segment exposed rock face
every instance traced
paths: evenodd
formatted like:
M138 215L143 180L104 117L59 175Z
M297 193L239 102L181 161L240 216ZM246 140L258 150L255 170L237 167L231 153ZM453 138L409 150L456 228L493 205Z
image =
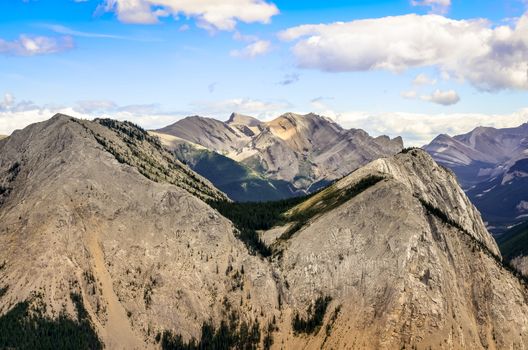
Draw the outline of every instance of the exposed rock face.
M390 139L386 137L371 138L364 130L346 130L327 118L313 114L302 115L287 113L269 122L261 122L254 118L233 113L227 122L223 123L213 119L198 117L188 117L156 132L163 134L169 134L203 146L209 149L225 155L274 180L284 180L290 182L298 189L309 189L319 182L327 183L343 176L374 159L394 154L400 151L403 146L401 138Z
M7 292L0 300L0 313L5 313L18 302L29 299L32 291L40 291L44 296L48 314L57 316L62 310L71 313L70 291L75 290L83 296L84 303L98 332L109 349L127 349L153 347L155 333L169 328L186 337L199 337L202 322L211 319L218 323L224 312L223 298L248 319L255 319L262 308L272 313L277 302L277 294L269 267L261 259L249 255L245 246L235 238L233 225L198 198L207 192L222 196L217 190L207 187L207 181L192 173L180 173L179 182L190 186L186 189L163 181L155 182L140 174L136 168L121 163L96 140L95 135L117 148L121 146L123 135L96 122L81 121L59 115L46 122L33 125L0 142L0 174L5 187L9 186L9 192L0 203L0 260L5 262L0 275L1 287L8 286ZM133 140L141 150L151 153L152 159L163 158L163 153L144 141ZM238 282L232 276L242 268L244 273ZM243 291L234 284L244 281ZM18 164L15 177L12 164ZM260 294L253 289L267 291ZM201 192L192 190L201 187Z
M289 285L287 302L302 310L317 295L329 295L334 298L329 310L341 305L341 310L328 339L321 331L315 339L301 339L286 335L285 346L315 349L320 347L365 349L426 348L444 349L523 348L528 347L526 290L514 276L498 265L492 254L498 254L498 249L492 237L487 232L477 212L457 184L453 174L436 165L432 159L423 152L415 150L410 153L375 161L353 173L299 206L296 210L304 210L318 204L332 191L336 192L348 188L367 176L376 175L386 178L339 207L311 220L310 224L296 233L288 241L277 243L282 248L282 258L275 263ZM462 230L444 222L425 208L420 199L445 212Z
M501 234L510 227L523 221L528 211L522 203L527 198L526 187L528 172L526 159L528 155L528 124L524 124L518 127L501 129L479 127L467 134L452 137L445 135L440 135L424 148L439 163L453 170L472 201L481 212L491 231L497 234Z
M270 261L249 254L246 247L235 237L233 225L202 200L225 200L224 195L186 167L170 159L169 154L152 139L131 124L105 120L90 122L59 116L17 132L0 143L0 184L4 190L0 202L0 288L9 287L0 298L0 316L39 290L51 317L61 312L73 313L70 291L80 293L90 317L108 349L160 348L154 339L158 331L171 330L185 339L199 336L202 323L211 319L216 326L232 309L248 321L259 318L263 333L274 316L279 329L273 332L273 348L392 349L396 348L485 349L524 349L528 347L528 308L526 287L500 264L497 246L451 172L437 165L425 152L415 150L369 163L291 210L295 214L317 207L318 211L290 238L280 238L280 227L262 234L276 251ZM295 335L291 325L295 314L306 316L307 306L321 296L333 297L319 327L307 335ZM355 192L358 183L371 176L384 178Z

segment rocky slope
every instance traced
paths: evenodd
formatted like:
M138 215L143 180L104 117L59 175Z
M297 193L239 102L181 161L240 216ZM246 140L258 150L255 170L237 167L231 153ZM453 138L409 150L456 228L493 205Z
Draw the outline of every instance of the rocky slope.
M210 319L217 323L222 319L228 305L241 314L248 323L261 316L261 308L271 314L277 305L277 293L270 269L262 260L249 254L246 248L235 236L232 224L199 199L220 200L226 198L208 183L177 161L171 161L163 149L143 131L128 124L110 121L88 122L59 115L46 122L33 125L0 142L0 172L3 191L0 203L0 260L2 268L0 272L0 313L5 314L18 303L26 301L45 305L45 316L54 318L61 314L75 316L71 293L80 296L93 326L108 349L126 349L155 347L155 335L166 330L175 330L185 338L199 337L202 324Z
M259 205L231 203L208 182L177 161L152 137L132 124L107 120L85 121L59 115L48 121L33 125L0 142L0 181L2 188L0 210L0 328L29 301L48 321L71 319L86 333L88 327L110 349L179 348L193 337L211 341L202 348L257 346L274 348L383 349L405 348L476 349L528 348L528 293L522 281L503 266L496 244L451 172L437 165L425 152L414 150L372 162L282 213L277 226L260 234L274 253L267 259L251 254L234 225L206 203L226 203L254 209ZM260 215L266 219L273 208L286 205L281 202L262 206L265 210L250 212L242 210L239 215L251 218ZM13 325L1 330L17 331ZM242 345L243 338L252 344Z
M518 127L501 129L479 127L467 134L450 137L446 135L440 135L428 145L423 148L431 154L437 162L453 170L472 201L481 212L491 231L495 234L501 234L511 227L523 221L528 213L526 182L528 171L526 164L528 156L528 124L524 124Z
M287 285L287 302L302 310L308 306L316 295L332 296L329 311L341 307L335 320L330 314L326 319L331 325L331 337L320 331L314 339L280 334L287 347L377 349L414 348L457 349L489 349L524 348L528 346L527 288L499 262L497 245L487 231L477 211L459 187L452 173L440 167L424 152L416 150L391 158L377 160L362 168L290 211L290 216L303 218L307 223L285 240L276 229L263 233L281 251L275 263ZM373 175L382 179L369 187L356 185ZM336 208L335 203L348 194L354 196ZM311 215L310 210L315 206L320 214Z
M298 189L312 191L330 182L343 176L374 159L394 154L400 151L403 146L401 138L391 139L385 136L373 138L362 130L356 129L346 130L327 118L313 114L302 115L287 113L269 122L262 122L252 117L234 114L224 123L214 119L199 117L188 117L157 131L158 134L168 134L204 147L227 156L269 179L287 181Z

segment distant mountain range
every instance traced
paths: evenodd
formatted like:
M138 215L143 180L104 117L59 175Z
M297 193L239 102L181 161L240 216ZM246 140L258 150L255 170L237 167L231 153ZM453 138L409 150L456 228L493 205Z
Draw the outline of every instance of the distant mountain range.
M347 174L372 160L396 154L402 149L403 143L400 137L391 140L388 136L372 137L362 130L358 129L346 130L330 119L314 114L302 115L287 113L269 122L264 122L249 116L233 113L226 122L198 116L188 117L151 133L157 136L184 161L235 200L262 200L284 198L314 191ZM226 157L235 162L229 162ZM258 195L253 191L259 190Z
M423 148L439 163L453 170L472 201L481 212L487 224L489 230L497 234L503 233L511 227L524 221L528 218L528 123L514 128L497 129L486 127L479 127L466 134L452 137L445 135L440 135Z

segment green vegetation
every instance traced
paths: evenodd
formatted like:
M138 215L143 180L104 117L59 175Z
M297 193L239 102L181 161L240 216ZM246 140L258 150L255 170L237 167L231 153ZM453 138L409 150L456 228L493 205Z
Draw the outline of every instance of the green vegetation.
M237 237L246 244L249 251L253 254L259 254L264 257L268 257L272 255L272 251L259 237L257 230L267 230L278 224L286 223L288 221L283 214L293 207L313 195L292 198L273 202L240 202L218 201L208 201L209 205L217 210L225 217L231 220L237 228Z
M227 194L229 198L235 201L240 202L274 201L293 197L301 194L297 189L293 188L289 182L281 180L275 180L267 179L255 171L250 170L247 166L218 153L204 149L199 149L187 143L181 143L173 152L177 159L189 166L190 168L213 183L216 188Z
M421 148L415 147L406 147L408 148L403 148L400 152L400 154L405 154L409 153L414 150L418 150Z
M92 326L89 316L84 306L80 295L72 293L71 298L77 313L77 320L73 320L62 314L56 319L52 319L45 315L45 306L40 300L37 295L31 303L27 301L19 303L12 309L0 318L0 349L26 349L30 350L39 349L102 349L103 346Z
M305 319L300 317L298 313L296 313L292 321L292 326L295 333L301 333L310 334L318 332L323 323L325 314L328 307L332 299L331 297L327 296L320 296L315 302L315 304L309 306L307 312L307 318Z
M21 165L20 162L16 161L16 162L12 164L8 170L6 179L4 180L8 183L2 184L0 184L0 205L2 205L10 194L12 190L12 188L10 184L15 181L21 169Z
M176 159L173 154L163 148L159 139L148 134L145 130L134 124L129 122L122 122L110 119L97 119L94 121L113 131L117 137L106 137L89 127L79 120L71 119L85 128L105 150L113 155L119 162L136 168L145 177L155 182L168 183L175 185L204 200L213 198L217 199L224 198L221 194L207 184L192 171Z
M326 326L326 330L325 341L331 334L333 325L334 325L338 317L341 310L342 305L338 305L335 309Z
M436 217L445 224L453 227L465 235L464 237L468 238L472 251L480 251L487 255L494 260L497 266L504 269L509 272L515 277L526 287L528 287L528 277L525 276L513 266L509 262L505 262L501 257L490 250L486 245L471 234L457 222L449 217L445 212L424 200L420 198L418 198L426 211L431 215Z
M498 244L502 254L505 259L510 260L516 257L520 256L524 256L528 255L528 221L513 227L501 235L496 238Z
M209 204L223 215L231 220L236 226L252 230L267 230L279 224L285 223L289 221L284 217L284 213L295 206L303 202L315 194L311 195L270 202L242 202L212 201Z
M371 175L362 179L355 184L345 189L340 190L336 190L330 187L326 190L321 192L321 197L317 203L309 208L302 211L299 210L292 213L288 218L290 222L296 222L287 231L282 234L280 238L286 240L293 236L298 231L304 227L308 221L317 215L320 215L336 208L373 186L384 179L384 177L375 175Z
M290 227L280 238L285 240L290 238L295 233L305 226L308 221L317 215L320 215L337 207L384 179L382 176L366 176L355 184L345 189L337 190L331 187L319 192L313 193L309 195L271 202L248 202L208 201L209 205L217 210L225 217L231 220L237 228L237 237L244 242L252 254L259 254L264 257L270 257L273 252L259 237L257 230L268 230L275 226L293 223ZM292 213L288 213L292 208L319 194L321 195L320 200L314 205L302 211L298 210Z
M201 336L199 342L194 338L187 342L184 341L181 335L176 335L169 331L165 331L162 335L157 337L161 340L161 346L163 350L225 350L232 349L253 350L259 348L261 337L261 333L258 320L249 324L245 321L241 321L237 313L233 312L229 315L229 320L223 320L220 324L218 328L215 328L211 321L206 322L202 325Z

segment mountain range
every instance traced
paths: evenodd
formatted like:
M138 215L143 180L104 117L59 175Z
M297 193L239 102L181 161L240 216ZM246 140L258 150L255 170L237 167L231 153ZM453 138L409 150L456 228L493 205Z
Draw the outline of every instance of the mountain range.
M430 153L437 162L453 170L472 201L481 212L487 223L488 228L495 234L501 234L510 228L526 220L528 212L528 123L515 128L498 129L486 127L479 127L466 134L452 137L445 135L441 135L436 138L428 145L423 148Z
M233 200L247 200L255 190L261 191L264 199L278 199L313 192L346 175L360 166L380 157L390 156L400 151L404 145L401 138L391 139L387 136L371 137L365 131L358 129L345 130L331 119L314 114L300 115L292 113L286 113L268 122L264 122L249 116L233 113L226 122L197 116L184 118L171 125L151 132L161 139L164 145L176 152L180 159L190 165L193 169L209 179L219 188L227 193ZM223 175L242 174L228 179L214 179L218 161L224 163ZM220 155L237 162L231 164ZM226 171L227 165L234 170Z
M344 159L358 160L357 168L314 194L268 203L236 203L183 163L154 136L134 124L107 119L89 121L58 115L47 121L34 124L0 141L0 344L0 348L29 348L53 343L53 348L167 349L288 348L421 349L490 349L523 348L528 342L528 292L525 279L503 261L497 245L452 172L438 165L426 152L418 149L407 150L360 165L366 156L379 151L380 144L402 142L371 138L358 131L352 131L368 148ZM328 131L314 130L312 143L298 140L287 124L269 122L261 132L278 147L291 150L291 164L299 165L298 155L322 156L322 140ZM282 177L307 188L310 181L323 179L332 171L311 163L311 176L297 182L272 158L259 154L256 147L253 156ZM236 138L219 135L215 148L225 147L226 154L237 154L226 143L240 147ZM331 134L343 137L328 148L350 147L349 132L336 128ZM245 127L260 128L244 118ZM186 123L203 125L192 119ZM317 116L317 123L327 123Z

